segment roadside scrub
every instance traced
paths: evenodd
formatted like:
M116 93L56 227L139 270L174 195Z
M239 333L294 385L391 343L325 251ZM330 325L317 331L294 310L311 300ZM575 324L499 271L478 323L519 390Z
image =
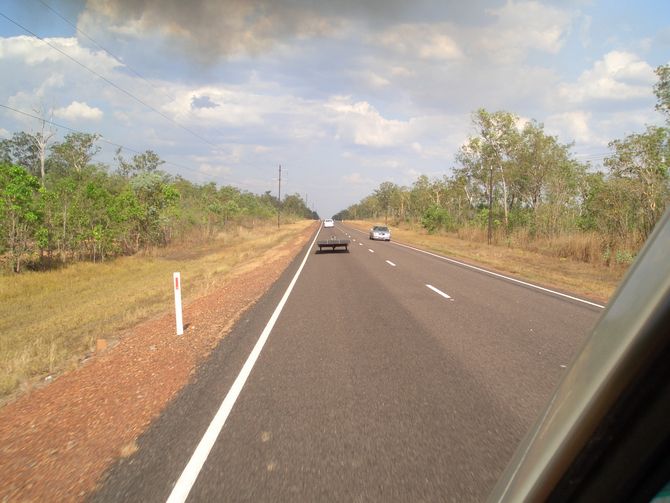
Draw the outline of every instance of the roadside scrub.
M40 379L74 367L94 349L98 339L106 339L111 344L124 331L139 322L172 309L172 273L180 270L183 282L183 299L186 304L213 289L217 283L234 272L253 268L263 262L263 254L292 240L314 222L306 220L283 226L279 231L272 224L251 229L240 228L220 234L213 241L191 245L184 244L99 264L79 263L57 270L6 275L0 278L0 400Z

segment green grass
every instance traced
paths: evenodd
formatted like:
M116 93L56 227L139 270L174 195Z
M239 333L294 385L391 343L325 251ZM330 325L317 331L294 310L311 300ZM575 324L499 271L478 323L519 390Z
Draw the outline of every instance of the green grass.
M283 226L280 231L271 226L249 230L239 229L232 233L220 235L215 241L193 245L184 244L141 256L125 257L101 264L79 263L60 270L0 276L0 397L5 396L37 378L75 366L87 352L93 348L97 339L118 337L119 332L153 316L173 309L172 273L179 270L184 285L182 301L186 304L205 294L231 273L253 267L261 261L264 252L295 239L311 222L306 221Z

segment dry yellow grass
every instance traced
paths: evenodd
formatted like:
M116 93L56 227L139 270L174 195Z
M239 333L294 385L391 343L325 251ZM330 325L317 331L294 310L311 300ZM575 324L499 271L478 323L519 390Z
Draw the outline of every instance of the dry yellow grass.
M264 255L294 238L313 222L303 221L283 226L279 231L273 225L252 230L238 229L233 233L223 234L215 241L191 247L185 246L161 250L142 256L126 257L102 264L79 263L61 270L0 276L0 396L6 395L37 377L55 373L77 364L85 354L93 349L97 339L106 338L113 343L119 332L143 320L171 309L173 305L172 272L180 271L183 283L183 300L185 304L208 292L222 279L241 270L250 268L264 260Z
M464 261L483 265L483 266L540 284L560 289L604 302L611 296L626 271L626 267L607 267L599 263L587 263L558 256L554 257L540 252L520 248L509 242L490 246L475 239L467 239L467 233L460 237L443 235L431 235L419 230L391 226L392 234L394 239L451 257L464 259ZM366 231L375 223L367 221L348 221L345 223ZM587 236L583 247L589 251L592 247Z

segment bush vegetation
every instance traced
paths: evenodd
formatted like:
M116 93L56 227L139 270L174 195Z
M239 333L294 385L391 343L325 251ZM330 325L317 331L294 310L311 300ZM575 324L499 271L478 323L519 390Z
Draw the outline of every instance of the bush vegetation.
M384 219L396 225L421 226L429 233L451 233L461 237L486 242L490 237L493 243L514 246L581 261L629 265L670 202L670 127L648 126L646 131L609 142L611 153L604 160L602 168L596 169L588 163L579 162L572 153L572 145L560 143L556 137L546 134L543 125L534 121L523 122L514 114L504 111L491 112L481 108L472 115L475 132L460 149L451 175L431 179L423 174L408 188L384 181L373 193L337 214L337 219ZM670 121L670 65L656 69L659 80L654 88L658 101L657 109Z
M179 241L210 239L222 231L242 225L249 228L275 218L280 208L285 221L300 218L319 218L307 206L299 195L289 195L280 201L268 192L258 195L230 186L217 187L214 183L198 185L178 176L174 177L160 170L163 161L150 149L127 160L117 150L116 169L93 161L99 149L95 146L99 136L85 133L70 133L61 141L47 148L44 133L17 132L11 138L0 141L0 257L5 269L19 273L23 268L45 270L67 263L82 261L98 262Z

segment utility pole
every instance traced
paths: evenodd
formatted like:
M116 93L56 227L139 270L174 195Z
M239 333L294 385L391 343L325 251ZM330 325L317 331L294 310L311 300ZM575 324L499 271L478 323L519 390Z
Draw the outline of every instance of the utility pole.
M279 230L280 226L280 222L281 200L281 165L279 165L278 189L278 198L277 219L277 227Z

